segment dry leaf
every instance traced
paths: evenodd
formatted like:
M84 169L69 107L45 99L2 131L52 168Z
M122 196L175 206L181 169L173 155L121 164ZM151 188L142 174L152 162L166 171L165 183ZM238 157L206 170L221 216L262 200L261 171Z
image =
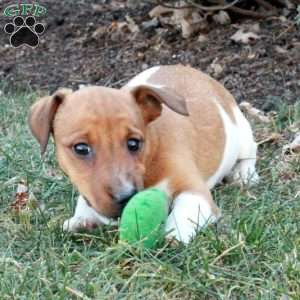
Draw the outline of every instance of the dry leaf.
M188 21L184 19L182 19L181 24L182 34L183 38L189 38L196 30L195 31L196 27L197 26L195 26L191 23Z
M157 17L154 18L149 21L145 21L142 23L142 27L144 30L153 29L157 27L158 27L159 23L159 21Z
M288 21L287 17L286 17L282 15L277 18L282 22L287 22Z
M251 59L255 59L257 55L255 52L250 52L247 57L247 58L251 60Z
M125 17L126 21L122 22L113 21L109 29L112 34L117 36L118 37L122 34L136 33L140 31L139 28L132 18L128 16ZM96 34L95 31L94 34Z
M18 212L19 212L25 208L27 206L29 198L28 188L24 180L21 180L17 187L17 193L16 191L15 201L11 204L11 208Z
M252 32L244 32L244 30L243 29L239 29L234 35L232 35L230 39L236 42L236 43L249 44L253 44L256 40L260 38L258 35Z
M279 174L278 174L280 179L285 182L288 181L294 180L298 175L297 171L293 168L291 162L293 158L294 157L286 155L280 158L282 159L278 158L276 159L277 167L278 171L279 169Z
M292 43L292 47L297 48L295 49L300 49L300 42L296 42L298 41Z
M293 152L298 153L300 153L300 131L296 136L292 143L290 144L290 148Z
M184 38L188 38L195 32L196 26L195 27L191 19L188 18L189 12L189 10L185 9L182 10L179 10L174 12L173 21L181 26L182 36Z
M297 134L296 135L294 139L290 144L286 145L285 145L283 149L285 154L296 153L300 153L300 132Z
M271 133L270 135L263 139L257 142L258 145L261 145L267 143L275 143L281 140L282 138L281 134L277 133Z
M271 121L269 117L265 115L263 111L259 111L261 110L254 108L249 102L243 101L245 102L241 102L239 106L240 106L241 110L258 121L262 122L263 123L268 123Z
M184 8L186 9L181 9L175 10L174 9L172 18L176 24L180 24L183 19L187 19L189 18L191 19L192 13L193 15L193 10L189 8ZM195 13L193 17L195 18L198 13ZM192 22L193 20L189 20ZM198 21L196 20L194 20L194 21Z
M226 11L221 11L223 10L219 11L216 15L215 13L212 17L215 22L222 25L227 25L231 23L231 19L229 15Z
M207 35L201 34L198 36L198 42L202 42L200 43L208 41L208 39Z
M182 35L183 38L189 38L194 34L198 32L206 26L206 23L203 17L198 12L191 8L177 9L167 8L159 5L152 9L149 14L151 18L159 17L159 21L163 24L172 25L176 25L181 27ZM163 17L161 16L168 13L172 13L172 17Z
M149 12L149 15L151 18L158 17L164 14L173 12L175 10L170 8L169 8L161 6L162 5L159 5L155 7Z
M100 36L101 36L106 33L107 29L105 26L100 26L93 32L92 37L92 38L96 38Z
M284 54L288 52L286 49L280 46L276 45L275 48L275 50L277 53Z
M300 121L294 123L288 127L288 130L294 133L297 133L299 131L300 125Z
M131 17L127 15L125 18L128 24L129 29L132 33L136 33L140 31L138 26L135 22Z
M158 18L160 23L165 25L169 25L173 26L177 24L175 23L173 18L171 17L163 17L161 16Z
M120 33L131 33L131 31L129 27L127 22L119 22L117 25L117 31Z
M257 33L260 31L260 27L259 23L253 23L255 24L248 25L247 30L248 31L252 32Z
M296 9L295 8L295 4L293 3L289 0L285 0L285 5L286 5L288 10Z
M188 8L186 9L182 9L174 10L174 14L172 18L174 24L178 25L181 27L182 33L183 38L188 38L194 34L195 33L199 32L205 25L205 21L203 17L196 11L192 9Z
M218 62L218 58L217 58L210 64L209 69L210 69L213 76L215 77L219 77L219 76L223 71L223 67Z
M92 10L98 12L102 12L107 8L103 5L95 4L90 5L92 6Z

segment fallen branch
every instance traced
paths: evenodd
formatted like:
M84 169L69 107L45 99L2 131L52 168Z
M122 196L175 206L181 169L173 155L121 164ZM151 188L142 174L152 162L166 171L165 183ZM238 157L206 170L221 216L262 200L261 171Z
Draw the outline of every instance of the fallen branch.
M186 0L187 3L189 3L191 4L176 6L164 3L164 1L162 0L158 0L156 5L160 5L166 8L175 9L183 9L198 8L199 10L206 11L210 11L225 10L241 1L242 0L236 0L229 4L220 5L204 6L195 2L192 0Z
M244 9L236 7L232 7L227 10L230 10L235 13L245 16L252 17L252 18L261 19L276 15L274 13L274 12L263 13L259 13L254 11Z
M201 10L205 11L209 11L224 10L228 9L232 7L239 2L240 2L240 0L236 0L229 4L219 5L205 6L198 4L192 0L185 0L193 6Z
M233 12L241 15L250 17L258 19L260 19L272 16L274 15L274 11L265 13L261 13L245 9L244 9L234 6L230 7L227 9ZM220 4L224 4L225 2L224 0L220 0L218 1Z
M285 6L286 6L286 4L284 0L271 0L271 2L274 2L280 5Z
M265 18L276 15L277 11L276 8L265 0L254 0L261 6L268 10L268 12L262 13L246 9L241 8L236 6L241 0L236 0L231 3L227 4L224 0L220 0L212 1L214 4L210 6L206 6L199 4L193 0L185 0L186 5L171 5L166 3L162 0L156 0L156 4L166 8L178 10L181 9L188 9L195 8L201 11L209 12L223 10L229 10L237 14L253 18L260 19ZM275 0L275 2L282 4L281 0ZM299 0L294 0L297 1Z
M264 0L255 0L257 4L258 4L267 9L274 11L276 11L276 8L268 2Z

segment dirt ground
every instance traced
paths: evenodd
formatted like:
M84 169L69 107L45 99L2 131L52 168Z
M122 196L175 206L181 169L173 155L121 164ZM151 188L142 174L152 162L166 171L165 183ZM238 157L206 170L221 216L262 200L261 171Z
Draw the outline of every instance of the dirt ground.
M296 101L300 94L300 28L295 24L294 15L279 18L275 17L264 20L242 20L229 25L218 25L212 22L205 31L188 39L182 39L179 28L159 23L150 25L146 22L151 20L148 14L153 5L149 4L142 5L138 8L123 7L124 1L63 1L53 0L39 2L48 8L47 16L40 18L40 22L46 24L46 30L42 36L38 47L34 50L27 47L13 48L9 46L9 37L2 29L10 19L1 15L0 24L2 32L0 36L0 80L8 80L10 88L16 86L27 89L51 91L63 86L76 88L81 84L94 84L115 87L121 86L137 73L151 66L162 64L187 64L207 72L220 81L232 92L238 101L249 101L266 110L271 110L279 98L292 103ZM245 45L233 42L230 38L239 28L250 29L259 24L258 39L252 43ZM116 24L125 21L129 15L139 28L137 33L113 31ZM1 1L0 7L1 13L9 1ZM98 4L97 9L92 8L94 3Z

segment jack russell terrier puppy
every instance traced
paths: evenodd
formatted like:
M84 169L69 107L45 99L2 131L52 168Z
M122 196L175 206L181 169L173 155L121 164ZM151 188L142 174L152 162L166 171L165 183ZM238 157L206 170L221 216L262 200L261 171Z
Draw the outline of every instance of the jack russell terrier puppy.
M232 95L220 84L208 76L190 67L177 65L153 67L139 74L121 89L102 87L87 87L74 92L66 89L59 90L51 96L40 99L32 106L29 117L29 124L33 134L40 144L42 155L45 151L51 132L56 145L57 158L60 166L80 192L74 216L63 224L63 228L72 232L82 228L91 228L101 224L107 224L119 217L124 206L133 195L142 189L155 186L165 191L170 198L170 212L166 224L167 237L187 243L194 237L197 231L220 217L220 212L212 197L210 190L226 176L230 176L243 183L257 182L258 178L255 168L257 147L249 124L238 107Z

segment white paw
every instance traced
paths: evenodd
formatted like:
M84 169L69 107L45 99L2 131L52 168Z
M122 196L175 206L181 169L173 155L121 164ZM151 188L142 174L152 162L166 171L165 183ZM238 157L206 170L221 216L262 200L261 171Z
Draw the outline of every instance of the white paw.
M93 221L92 221L79 217L74 216L74 217L71 218L67 220L63 223L63 230L69 232L76 232L81 229L93 229L100 225L101 224Z
M175 220L175 216L171 216L167 219L166 230L167 233L166 238L167 240L171 240L175 239L185 244L187 244L194 238L198 231L199 231L204 228L210 224L214 223L218 220L215 216L211 215L209 218L205 218L201 217L197 218L199 220L192 220L188 218L180 220L180 219Z
M175 239L184 243L184 244L188 244L196 234L199 231L208 225L212 223L216 222L219 216L215 216L212 211L211 207L207 200L201 195L186 192L179 195L174 201L174 205L173 209L167 219L165 231L167 232L166 239Z
M245 161L240 161L235 167L232 172L229 176L230 181L242 185L254 185L258 183L259 183L260 178L256 171L255 167L252 162L247 163L246 159Z
M254 185L259 183L260 179L260 177L256 171L253 173L252 173L248 179L248 185Z
M109 218L97 212L91 207L88 205L83 196L80 195L78 198L77 204L74 216L64 222L63 227L63 231L75 232L81 229L93 229L103 224L108 225L116 225L117 221Z

